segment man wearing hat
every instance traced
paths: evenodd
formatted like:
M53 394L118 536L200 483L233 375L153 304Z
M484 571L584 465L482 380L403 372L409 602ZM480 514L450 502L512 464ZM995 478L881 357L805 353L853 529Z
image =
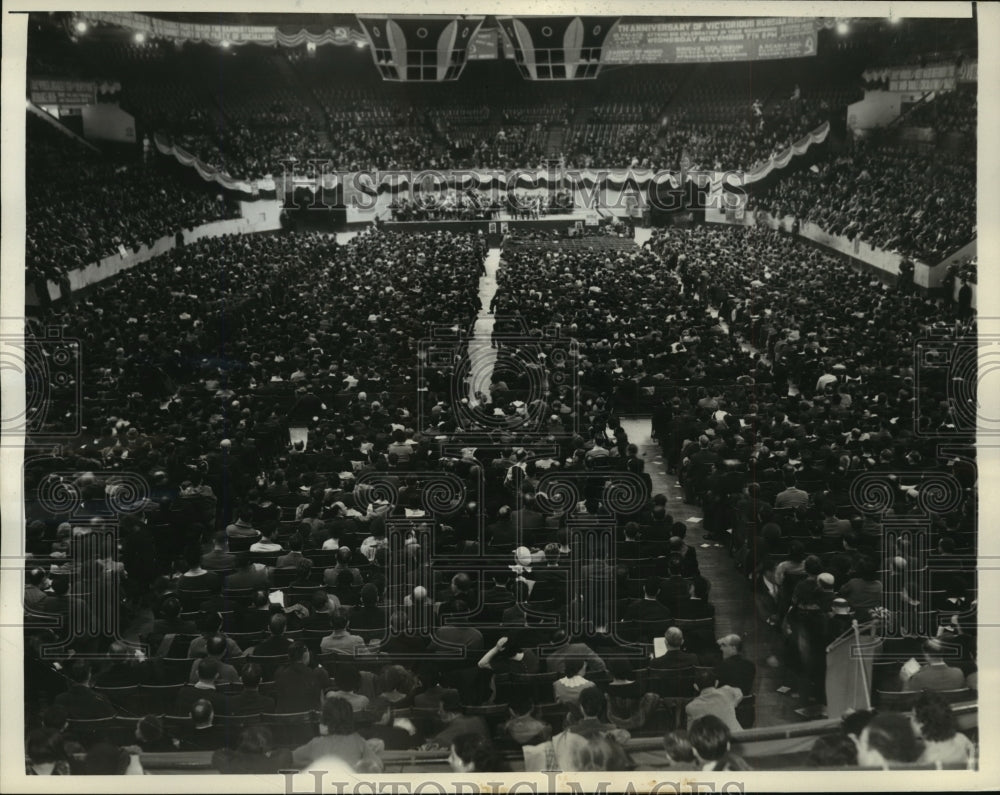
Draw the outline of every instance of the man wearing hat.
M832 600L827 626L827 645L845 633L850 630L855 620L855 616L849 602L844 597L837 597Z

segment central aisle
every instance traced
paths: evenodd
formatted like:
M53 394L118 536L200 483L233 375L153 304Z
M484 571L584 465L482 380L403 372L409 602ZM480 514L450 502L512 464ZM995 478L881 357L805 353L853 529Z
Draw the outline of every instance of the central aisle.
M495 319L489 309L497 290L496 276L500 261L501 249L495 247L488 250L485 261L486 275L482 276L479 283L479 295L481 306L468 347L468 354L470 362L469 399L472 406L477 404L476 394L480 393L485 396L485 402L490 402L490 389L497 353L491 343Z

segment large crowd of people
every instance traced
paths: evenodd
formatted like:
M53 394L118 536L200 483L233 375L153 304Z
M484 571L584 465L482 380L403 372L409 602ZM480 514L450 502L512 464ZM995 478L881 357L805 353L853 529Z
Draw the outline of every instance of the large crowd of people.
M28 114L26 168L26 268L28 281L44 279L58 282L70 270L94 263L109 255L134 251L161 238L215 220L239 217L239 205L200 185L194 185L183 175L163 164L130 158L122 160L102 155L63 135L46 122Z
M977 698L977 486L975 434L947 368L913 354L923 338L960 343L978 331L969 287L977 262L955 263L944 302L917 292L911 277L889 284L781 230L709 224L660 227L639 247L628 220L598 227L520 229L503 239L492 302L484 307L480 290L492 274L484 232L408 231L378 223L338 244L336 236L296 230L198 239L33 312L28 325L79 340L79 436L55 440L25 462L24 696L26 773L141 774L152 752L178 752L223 774L323 770L365 776L413 765L395 752L430 751L454 772L552 771L638 770L633 738L662 738L653 766L681 771L744 771L758 765L735 748L741 732L758 724L761 660L782 671L808 710L828 707L826 647L860 622L881 630L870 682L877 710L850 711L815 740L801 764L817 767L976 766L977 739L959 730L951 704ZM563 131L567 166L746 168L779 151L843 106L811 88L746 104L746 89L734 81L621 81L620 97L605 84L581 114L568 88L482 102L473 90L452 110L424 111L364 86L323 90L323 71L270 52L243 76L236 56L220 79L227 101L185 107L186 88L170 91L161 119L176 141L209 163L241 178L280 173L288 160L331 159L333 169L529 167ZM67 270L239 211L151 158L122 161L82 148L29 116L27 231L28 278L64 279ZM865 143L768 184L751 206L932 262L975 236L974 162ZM475 191L449 191L432 204L400 199L389 206L394 221L540 217L571 205L568 193L507 205ZM975 108L957 94L926 105L913 119L960 131L974 125ZM651 436L674 495L657 488L624 415L651 414ZM716 617L733 598L746 608L720 632ZM734 574L735 594L710 577L719 560ZM74 396L58 393L47 408L54 420Z
M539 357L542 379L503 366L510 337L500 334L496 380L472 402L461 365L486 250L478 236L369 232L342 246L316 234L206 240L171 252L97 290L56 318L87 345L85 423L94 445L62 448L26 466L30 562L25 596L29 622L81 609L81 599L116 582L122 626L137 629L139 640L76 634L60 660L37 650L54 635L36 623L29 633L27 708L31 765L80 764L67 747L127 767L144 749L212 750L215 769L233 771L244 757L262 771L306 766L331 753L354 771L380 772L386 751L422 748L450 752L453 770L503 770L503 753L552 754L563 770L629 769L628 739L687 722L687 732L667 737L667 757L708 770L744 764L726 750L729 734L754 724L755 664L743 654L743 635L715 637L711 583L700 574L697 551L661 493L626 505L612 496L615 471L642 476L645 465L617 418L629 392L652 384L660 399L652 429L689 502L702 506L707 537L726 538L778 658L799 676L804 699L823 703L820 647L850 620L900 609L889 595L906 598L898 620L909 621L921 607L906 570L924 565L927 549L914 542L882 543L878 511L907 515L921 509L920 480L937 472L932 448L910 433L914 400L928 407L921 428L941 428L955 418L914 390L912 362L898 351L923 328L951 327L947 308L903 290L887 288L777 231L700 227L658 232L644 248L573 246L568 257L558 243L524 241L503 253L496 316L511 318ZM951 572L934 611L957 618L926 631L916 670L895 661L896 689L958 689L975 686L975 579ZM860 743L852 764L881 764L863 748L881 749L886 763L970 752L931 704L923 739ZM973 549L975 491L967 491L934 521L928 542L948 555ZM865 512L847 496L854 477L892 471L901 488L891 504ZM581 556L588 541L570 532L575 516L607 521L616 563ZM554 502L546 477L590 477L574 501ZM581 343L578 361L569 362L541 329L554 323ZM104 543L102 510L110 499L123 510L118 547ZM949 643L963 653L931 687ZM529 453L540 430L555 448L540 458ZM558 376L567 365L580 368L579 383ZM649 657L653 639L661 637L666 654ZM57 496L74 493L75 511Z
M918 153L908 148L862 142L840 155L831 153L814 166L784 177L763 191L752 194L750 207L764 210L779 218L790 215L802 221L811 221L829 233L863 241L874 247L935 264L974 238L976 233L976 168L974 156L961 152Z

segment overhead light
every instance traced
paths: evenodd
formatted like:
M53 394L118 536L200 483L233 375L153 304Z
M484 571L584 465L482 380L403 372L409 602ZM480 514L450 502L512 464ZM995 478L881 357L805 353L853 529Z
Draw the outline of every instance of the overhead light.
M902 17L894 16L893 16L889 18L889 22L894 25L898 24L902 21Z
M222 40L221 43L222 48L227 49L231 46L231 42L228 40Z
M145 43L146 39L146 34L140 31L134 34L134 40L137 44L141 44Z
M850 29L849 23L845 20L839 20L836 25L836 30L839 35L846 35L849 33Z
M367 42L363 40L358 40L355 45L359 48L363 48L367 46Z
M307 52L312 53L316 53L317 46L315 42L309 41L311 42L307 42Z
M78 33L83 34L87 32L88 26L86 22L82 20L76 22L75 29Z

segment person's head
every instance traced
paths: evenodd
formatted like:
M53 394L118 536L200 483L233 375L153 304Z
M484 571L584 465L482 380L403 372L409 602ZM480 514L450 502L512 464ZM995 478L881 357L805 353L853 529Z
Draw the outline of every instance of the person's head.
M857 741L861 733L871 720L877 713L873 710L858 710L844 715L841 720L841 730L848 736Z
M90 663L85 660L75 660L69 667L67 673L71 681L76 684L83 685L89 685L91 677L92 671Z
M265 726L248 726L242 732L238 748L242 753L254 755L263 755L270 751L273 745L273 737L270 729Z
M151 714L143 717L137 723L135 732L135 736L139 743L155 743L160 741L164 737L165 731L162 719L156 715Z
M218 531L213 536L213 546L215 550L220 550L225 551L228 547L228 537L225 531Z
M580 693L579 700L579 706L581 711L585 717L598 717L605 705L605 699L604 694L597 686L584 688Z
M292 643L288 650L289 663L301 663L305 665L309 665L310 657L308 647L302 641L298 640Z
M695 758L691 743L686 732L682 730L676 730L668 733L664 736L663 741L664 749L672 764L681 763L693 763Z
M645 597L649 599L655 599L661 590L661 579L657 576L654 575L647 578L644 583L643 586Z
M535 705L529 691L524 693L519 693L510 699L509 707L512 716L517 717L528 716L533 712Z
M360 592L361 604L365 607L376 607L378 602L378 587L373 583L368 582L363 586Z
M709 580L700 574L693 577L689 592L690 596L697 599L708 601L711 587Z
M338 663L334 671L334 680L337 690L346 693L356 693L362 684L361 674L354 664L343 662L345 663Z
M730 730L721 719L714 715L706 715L697 719L689 726L688 734L691 745L698 759L703 762L712 762L720 759L728 753L730 746Z
M563 670L565 677L570 678L577 676L582 676L585 671L586 663L584 659L580 658L567 658L563 663Z
M477 733L470 733L459 734L452 743L448 760L453 771L458 773L481 772L489 772L499 770L498 758L490 740Z
M888 763L912 763L919 757L922 751L921 743L915 733L910 719L899 713L881 713L874 716L862 731L857 742L858 752L858 765L862 767L886 767Z
M25 750L28 757L34 765L49 764L66 760L65 746L61 732L53 728L45 728L32 730L27 737Z
M218 677L219 671L219 663L217 659L213 657L206 657L199 662L197 670L199 681L206 683L214 683Z
M244 691L249 690L256 690L259 686L262 680L263 673L261 668L258 664L250 662L244 665L241 671L241 680L243 685Z
M914 730L927 741L933 742L946 741L954 737L957 732L957 724L954 712L945 697L934 691L923 691L914 706L913 717Z
M722 654L723 659L727 659L740 653L742 649L742 638L737 634L733 633L721 637L717 640L717 644Z
M699 692L708 688L715 687L718 682L713 669L707 667L697 668L695 674L695 689Z
M208 638L206 642L206 654L213 657L220 658L227 652L227 643L225 638L217 634Z
M463 710L460 697L457 691L453 690L447 690L442 695L439 705L439 717L446 721L462 714Z
M668 650L680 650L684 644L684 636L682 630L676 627L670 627L665 631L664 636Z
M609 736L600 733L589 738L585 744L573 746L573 770L581 772L602 771L625 771L633 769L634 765L625 750L616 740Z
M924 657L928 663L938 663L943 660L945 652L945 647L943 643L936 638L926 638L923 642L921 647Z
M845 734L838 732L831 734L823 735L817 738L810 750L807 761L810 766L823 767L857 766L858 762L858 751L857 746L852 738Z
M68 713L65 707L57 704L52 704L42 711L42 723L44 727L62 731L66 728L68 719Z
M804 559L804 569L806 574L811 577L818 577L823 571L823 565L821 560L818 556L810 555Z
M87 751L84 767L85 773L89 775L123 775L128 767L130 762L129 754L119 746L107 741L99 741L90 747Z
M343 608L337 608L331 615L331 627L334 632L339 632L346 631L349 623L347 613Z
M329 698L323 704L321 722L328 735L349 735L354 733L354 722L353 709L350 703L342 698Z
M411 680L409 675L404 667L399 665L389 665L382 668L379 675L381 692L387 693L392 691L403 692L407 691Z
M211 725L214 717L214 709L212 703L206 699L199 699L192 704L190 711L190 715L192 723L195 727L203 727Z

